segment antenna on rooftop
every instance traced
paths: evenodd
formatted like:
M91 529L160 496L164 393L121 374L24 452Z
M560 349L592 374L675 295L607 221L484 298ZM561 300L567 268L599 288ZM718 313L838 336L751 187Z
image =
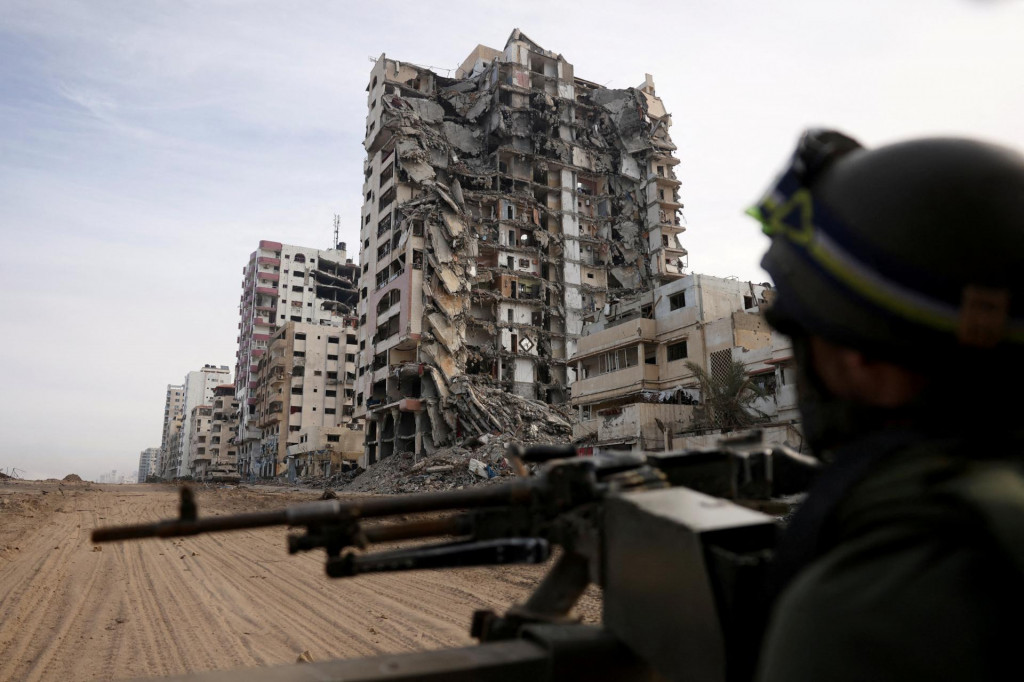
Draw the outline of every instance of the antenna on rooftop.
M333 236L332 249L337 249L339 242L340 216L339 214L334 214L333 224L334 228Z

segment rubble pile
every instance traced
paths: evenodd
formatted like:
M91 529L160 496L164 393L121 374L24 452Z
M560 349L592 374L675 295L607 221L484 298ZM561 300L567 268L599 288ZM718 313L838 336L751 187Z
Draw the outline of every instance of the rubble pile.
M329 489L338 488L348 484L356 477L363 473L364 469L360 468L354 468L345 471L332 474L328 476L316 476L300 477L299 481L302 485L310 487Z
M73 473L65 476L62 480L64 482L83 482L83 479L78 475Z
M463 439L459 445L440 448L418 459L410 452L397 454L373 465L341 489L347 492L361 492L388 494L440 491L498 482L516 474L506 455L508 445L514 443L526 446L533 444L568 443L572 440L572 425L576 417L569 407L552 405L506 392L497 387L467 382L463 383L458 412L467 432L483 433Z
M499 482L506 477L514 475L510 464L504 456L504 442L492 441L489 445L478 449L471 449L456 446L442 449L431 455L414 459L412 453L403 453L388 458L372 466L341 490L345 492L362 492L380 494L395 494L452 490L475 485Z
M477 434L481 444L486 444L499 433L501 438L525 444L540 442L549 443L570 442L572 435L572 426L576 419L575 414L568 406L547 404L541 401L506 392L501 388L478 380L474 382L471 377L464 376L458 378L450 396L450 403L456 410L462 427L466 432Z

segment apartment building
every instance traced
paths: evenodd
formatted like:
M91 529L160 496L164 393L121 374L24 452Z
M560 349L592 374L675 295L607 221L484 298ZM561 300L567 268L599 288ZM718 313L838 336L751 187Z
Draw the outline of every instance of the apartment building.
M561 404L574 377L567 370L586 316L616 298L683 277L686 253L677 238L684 231L669 116L648 74L638 87L613 90L575 76L573 64L514 30L502 50L478 45L451 78L382 54L375 62L368 85L361 242L362 283L359 292L360 347L356 388L356 414L367 418L364 466L396 451L395 434L406 440L402 447L421 453L450 442L466 428L453 395L464 395L479 381L525 397Z
M168 431L167 446L167 456L161 463L157 470L158 475L165 480L170 480L178 476L177 467L177 461L174 455L180 451L181 447L182 431L184 420L183 413L172 421Z
M167 385L160 452L151 473L163 475L165 464L169 465L171 458L171 435L176 423L180 426L183 416L184 394L184 385Z
M197 480L204 480L211 460L210 450L210 436L213 409L211 405L198 405L190 411L187 422L190 426L187 431L187 449L190 454L188 468L185 474Z
M187 373L184 384L184 389L181 436L177 441L177 448L172 453L168 468L171 473L168 477L192 475L192 459L196 452L193 448L195 427L191 419L195 410L199 406L208 406L212 403L215 389L219 385L231 382L232 378L228 367L206 364L202 369Z
M337 327L288 321L270 337L267 352L260 357L255 377L256 393L254 424L259 431L258 449L247 466L254 475L264 477L283 475L321 475L341 470L344 461L358 458L362 448L352 451L352 437L345 431L357 431L361 426L354 409L357 342L355 318L349 318L345 326ZM355 442L362 443L361 433L356 433Z
M571 363L573 379L571 404L580 412L573 436L599 448L653 451L710 444L717 435L695 432L694 410L699 411L702 398L696 376L686 364L692 362L713 377L721 377L733 361L742 363L745 374L764 389L768 397L749 406L765 417L761 426L769 443L785 443L799 447L802 440L799 429L791 346L788 338L771 331L758 310L772 292L766 285L694 274L632 298L605 307L587 325Z
M224 480L233 478L238 475L237 463L238 459L236 437L239 427L239 404L235 394L235 385L231 383L217 386L214 391L210 424L208 445L205 453L207 460L204 471L200 472L194 467L194 476L199 480L213 479Z
M272 335L286 322L342 328L354 317L358 294L359 268L347 256L345 243L338 243L336 249L324 250L263 240L252 254L243 270L235 386L240 408L239 416L238 449L239 472L246 477L252 473L251 464L261 458L261 433L255 422L257 399L257 371L260 359L265 354Z
M140 452L137 481L142 484L150 474L155 474L157 470L156 467L161 448L146 448Z

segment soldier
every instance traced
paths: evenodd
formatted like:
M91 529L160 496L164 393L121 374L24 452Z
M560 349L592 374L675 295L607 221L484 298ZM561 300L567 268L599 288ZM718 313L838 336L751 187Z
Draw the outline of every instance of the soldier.
M1016 652L1024 609L1024 432L1017 394L1024 348L1024 158L1010 149L963 139L923 139L870 150L834 131L811 131L804 134L787 170L752 212L773 240L762 265L774 278L778 294L765 315L774 328L792 337L805 436L812 451L829 464L788 528L778 556L774 601L757 675L764 682L801 682L807 680L993 680L1018 667Z

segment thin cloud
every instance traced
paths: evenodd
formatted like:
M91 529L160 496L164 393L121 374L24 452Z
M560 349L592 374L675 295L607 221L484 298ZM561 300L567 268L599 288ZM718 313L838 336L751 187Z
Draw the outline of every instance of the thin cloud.
M1015 85L1024 63L1018 37L1024 32L1024 3L911 0L897 4L875 0L841 4L806 1L685 3L633 2L627 11L579 3L523 2L501 8L460 1L439 7L417 2L237 1L155 2L7 0L0 24L0 223L6 246L0 253L0 282L5 298L5 391L0 394L0 467L14 466L59 477L73 471L87 477L133 466L141 449L159 444L164 388L204 363L233 365L242 265L260 238L327 247L334 213L342 215L342 240L358 248L367 76L378 54L452 70L478 42L500 47L514 27L575 64L577 76L618 87L637 85L649 72L673 117L689 229L681 236L694 271L766 281L758 265L765 239L742 212L767 184L806 125L837 125L871 145L922 133L960 133L1024 146L1019 119L1024 93Z

